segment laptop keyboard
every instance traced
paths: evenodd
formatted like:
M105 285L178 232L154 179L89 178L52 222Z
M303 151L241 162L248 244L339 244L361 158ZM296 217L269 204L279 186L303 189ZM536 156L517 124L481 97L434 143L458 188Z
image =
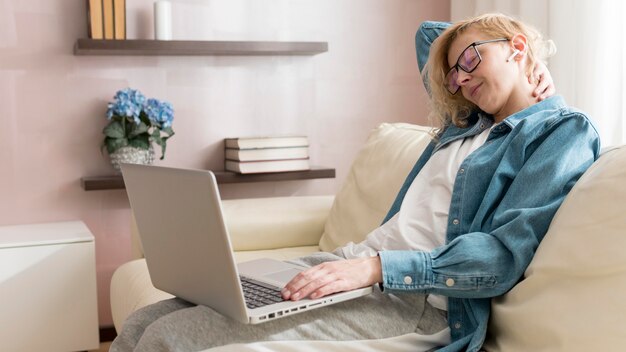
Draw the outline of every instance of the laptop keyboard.
M279 289L261 285L246 277L240 276L240 280L243 288L246 305L247 307L252 309L283 301L283 299Z

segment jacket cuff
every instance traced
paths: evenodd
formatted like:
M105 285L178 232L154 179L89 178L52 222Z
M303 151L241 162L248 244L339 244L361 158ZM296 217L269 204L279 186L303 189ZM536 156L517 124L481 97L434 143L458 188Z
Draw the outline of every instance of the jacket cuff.
M377 254L380 256L383 280L381 288L391 291L422 291L432 287L433 283L432 266L432 260L429 253L416 251L381 251Z

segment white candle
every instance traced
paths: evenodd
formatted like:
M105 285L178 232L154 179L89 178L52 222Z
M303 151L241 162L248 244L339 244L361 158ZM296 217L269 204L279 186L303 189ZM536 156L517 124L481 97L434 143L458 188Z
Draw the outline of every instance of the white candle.
M171 3L168 1L156 1L154 4L154 17L155 39L160 40L172 40L171 8Z

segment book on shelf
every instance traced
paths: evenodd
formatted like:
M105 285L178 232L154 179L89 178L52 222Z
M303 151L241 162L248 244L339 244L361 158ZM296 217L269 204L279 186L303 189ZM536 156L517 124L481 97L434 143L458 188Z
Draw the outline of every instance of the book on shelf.
M118 40L122 40L126 39L126 0L113 0L114 24L114 39Z
M286 147L282 148L267 148L247 149L225 148L225 159L236 161L265 161L274 160L297 159L304 159L309 157L308 147Z
M250 161L246 162L227 160L225 162L225 170L243 174L263 173L282 172L310 170L309 159L305 159L293 159L283 160L261 161Z
M235 149L245 149L268 148L298 147L308 147L309 144L307 136L275 136L269 137L251 137L229 138L225 138L225 147Z
M104 35L104 39L114 39L114 17L113 4L113 0L103 0L103 9Z
M86 0L87 2L88 33L89 38L94 39L104 39L103 19L102 6L102 0Z

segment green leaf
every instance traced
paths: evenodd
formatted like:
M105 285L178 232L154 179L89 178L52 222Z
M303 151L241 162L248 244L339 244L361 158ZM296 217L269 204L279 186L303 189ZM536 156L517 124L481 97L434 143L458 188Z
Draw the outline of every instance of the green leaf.
M163 137L162 139L158 132L159 131L154 131L157 133L153 133L152 136L152 140L159 145L161 145L162 146L164 142Z
M113 121L103 129L103 133L108 137L115 138L124 138L125 136L124 132L124 128L121 123L116 121Z
M161 137L160 132L159 130L154 130L151 137L154 142L161 146L161 150L162 154L159 160L163 160L164 158L165 151L166 147L166 141L168 137Z
M149 149L150 144L149 137L147 134L143 134L134 138L129 141L129 145L138 148L145 149Z
M163 128L163 130L162 131L170 137L174 135L174 132L172 128L170 127L166 127L168 128Z
M142 110L139 117L141 121L142 122L148 126L150 126L152 125L152 121L151 121L146 113Z
M160 159L161 160L165 159L164 158L165 153L166 149L166 144L165 140L163 140L161 146L161 154L162 152Z
M106 137L104 143L106 147L109 154L113 153L120 148L121 148L128 145L128 139L124 138L114 138Z
M134 137L135 137L143 133L147 133L149 128L145 123L142 122L138 125L133 127L129 135L131 138Z

